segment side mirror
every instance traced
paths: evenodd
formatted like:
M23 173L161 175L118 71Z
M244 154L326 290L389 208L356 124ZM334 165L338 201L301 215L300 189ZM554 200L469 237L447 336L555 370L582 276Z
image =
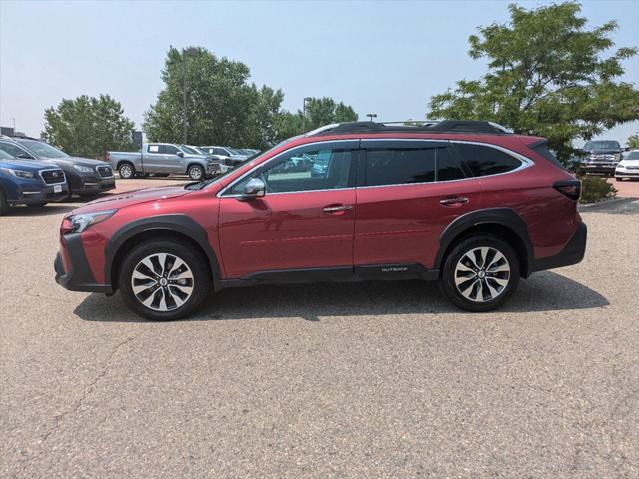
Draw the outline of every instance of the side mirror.
M180 151L178 151L177 154L178 157L183 158L184 156L184 152Z
M238 198L242 201L264 197L266 192L266 186L263 180L258 178L254 178L249 180L244 187L244 191L243 195Z

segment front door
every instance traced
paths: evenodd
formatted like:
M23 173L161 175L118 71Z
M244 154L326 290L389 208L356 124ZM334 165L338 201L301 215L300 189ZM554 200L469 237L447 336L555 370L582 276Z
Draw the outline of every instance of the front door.
M319 268L345 273L351 271L353 263L353 236L356 198L355 179L358 141L343 141L311 145L292 149L267 162L230 187L221 197L219 231L223 266L228 279L264 274L275 274L273 270L281 270L282 275L300 273L292 270L312 270L307 274L320 274ZM257 176L266 183L266 196L242 202L239 197L247 181Z
M354 249L354 262L356 266L371 265L417 265L427 269L431 268L439 248L439 238L446 227L456 218L477 208L480 192L479 179L468 178L459 160L447 141L425 141L367 140L362 142L362 147L365 151L358 191ZM401 271L401 267L389 270Z

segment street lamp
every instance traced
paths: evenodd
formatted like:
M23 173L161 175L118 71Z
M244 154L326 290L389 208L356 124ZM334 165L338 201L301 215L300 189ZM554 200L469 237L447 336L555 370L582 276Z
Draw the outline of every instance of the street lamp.
M312 100L312 97L305 97L303 100L303 132L307 131L306 130L306 125L305 127L306 121L306 102Z
M373 113L368 113L370 114L365 115L370 118L370 122L372 123L374 118L378 117L377 116L377 114Z

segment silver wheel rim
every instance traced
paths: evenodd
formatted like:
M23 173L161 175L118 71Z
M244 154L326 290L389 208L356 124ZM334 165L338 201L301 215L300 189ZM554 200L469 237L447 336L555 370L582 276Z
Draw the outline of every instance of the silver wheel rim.
M197 180L201 178L202 176L202 171L200 168L196 167L195 167L191 169L190 175L192 179Z
M130 166L123 166L120 170L120 175L125 178L129 178L132 174L132 170Z
M192 295L194 288L194 279L193 274L186 262L176 255L165 253L154 253L141 260L134 269L131 279L132 290L137 300L149 309L162 312L174 310L180 307L188 301Z
M510 281L510 265L504 254L492 247L478 247L470 250L461 257L456 266L454 274L454 279L457 289L462 296L471 301L480 303L492 301L504 292Z

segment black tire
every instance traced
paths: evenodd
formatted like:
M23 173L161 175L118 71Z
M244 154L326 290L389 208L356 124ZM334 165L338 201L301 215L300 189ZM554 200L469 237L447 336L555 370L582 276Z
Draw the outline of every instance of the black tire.
M173 320L183 318L197 309L212 290L212 283L206 258L189 244L174 240L154 240L142 243L128 253L121 266L119 273L119 288L126 303L134 312L143 317L152 320ZM188 290L189 284L182 285L176 284L177 292L171 284L164 287L157 285L148 287L153 291L147 296L158 309L172 306L172 309L164 310L153 309L144 305L141 301L149 290L138 291L139 297L133 290L132 277L136 269L144 259L162 253L178 258L184 262L190 270L192 291L183 304L177 306L175 298L179 301L183 299L178 297L178 290L185 294L184 288ZM157 276L158 270L151 272L161 281L162 275ZM167 269L169 269L177 263L173 261ZM171 276L165 274L164 278L170 280ZM169 306L169 299L174 303ZM154 265L159 265L159 260L156 264L151 260ZM156 294L158 298L150 298ZM170 296L168 300L165 295Z
M205 180L205 173L203 168L199 165L191 165L188 169L187 173L190 178L195 181Z
M121 179L131 179L135 177L136 175L136 171L134 167L131 163L124 162L119 165L118 166L118 171Z
M0 191L0 216L4 215L8 212L9 208L8 202L4 193L1 189Z
M623 181L623 178L615 178L617 182L619 182Z
M445 296L458 307L465 310L475 312L489 311L497 308L507 301L517 288L520 274L520 267L518 255L509 244L496 236L484 234L467 237L455 245L445 259L440 281L440 287ZM496 251L505 257L506 265L496 253L492 255L492 251ZM476 257L476 248L489 248L486 250L479 250L480 259ZM456 277L463 281L458 288L455 281ZM475 261L470 263L467 254L471 254ZM490 268L485 268L485 262L495 262L489 264ZM481 258L483 251L487 251L486 258ZM509 272L495 270L509 268ZM500 285L507 279L507 284Z

